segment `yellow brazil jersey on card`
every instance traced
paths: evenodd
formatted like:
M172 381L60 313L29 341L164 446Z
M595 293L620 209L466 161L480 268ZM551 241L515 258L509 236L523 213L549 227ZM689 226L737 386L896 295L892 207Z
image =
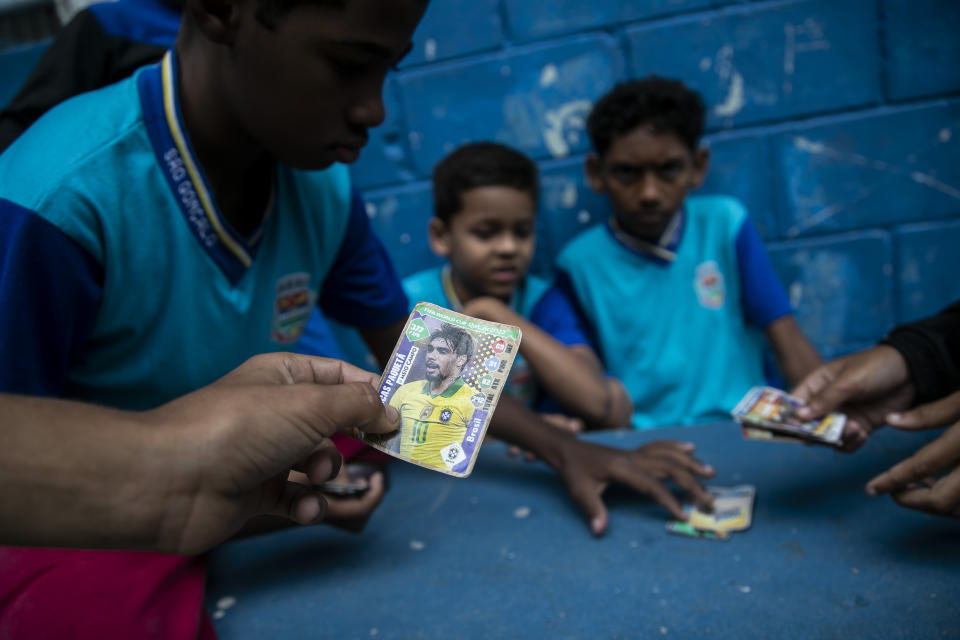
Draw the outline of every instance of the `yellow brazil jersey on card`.
M400 434L400 455L417 462L434 468L445 468L441 450L452 444L462 442L466 434L467 425L475 409L472 397L478 392L459 378L442 393L435 395L430 394L430 381L411 382L400 387L388 402L400 411L402 419Z

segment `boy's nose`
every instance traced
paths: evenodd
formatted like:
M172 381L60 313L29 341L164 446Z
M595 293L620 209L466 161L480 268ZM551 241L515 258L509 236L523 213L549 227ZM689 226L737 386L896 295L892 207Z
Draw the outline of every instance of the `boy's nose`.
M373 128L382 124L385 118L385 108L382 93L383 86L379 85L376 90L372 90L363 94L364 95L350 106L348 113L348 119L352 125L359 126L366 128Z
M648 173L641 179L639 193L640 201L643 203L654 203L659 201L660 191L656 178Z
M517 251L518 243L516 238L511 234L503 234L498 238L497 248L500 253L514 253Z

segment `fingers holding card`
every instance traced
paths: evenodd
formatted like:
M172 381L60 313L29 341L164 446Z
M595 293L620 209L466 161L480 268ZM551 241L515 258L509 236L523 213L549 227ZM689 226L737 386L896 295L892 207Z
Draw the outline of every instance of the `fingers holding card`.
M804 420L798 417L797 410L804 404L800 399L776 388L759 386L751 389L731 412L734 419L743 425L743 434L747 439L770 441L804 441L838 446L842 446L846 416L838 413L831 413L818 420Z

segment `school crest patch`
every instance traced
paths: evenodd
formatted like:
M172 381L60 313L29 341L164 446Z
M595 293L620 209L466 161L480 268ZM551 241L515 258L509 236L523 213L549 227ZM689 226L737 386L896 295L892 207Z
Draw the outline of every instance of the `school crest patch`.
M288 344L296 342L301 337L313 307L316 295L309 287L311 274L304 272L285 275L277 281L271 329L271 340L280 344Z
M719 309L723 307L725 300L725 283L723 275L720 271L718 265L715 261L707 261L696 267L695 273L694 286L700 305L709 309Z

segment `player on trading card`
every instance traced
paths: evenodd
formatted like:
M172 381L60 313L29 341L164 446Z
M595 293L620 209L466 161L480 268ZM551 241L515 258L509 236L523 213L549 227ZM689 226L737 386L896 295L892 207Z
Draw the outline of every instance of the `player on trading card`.
M467 423L475 409L472 398L478 392L463 380L461 374L473 355L473 340L467 331L445 324L432 332L425 348L425 379L404 384L395 393L388 403L401 411L401 423L398 452L405 458L434 467L441 457L440 450L452 444L462 442L466 434Z
M380 393L383 402L397 408L401 415L401 427L395 434L388 436L364 436L367 442L380 450L415 464L460 477L469 476L478 449L518 351L521 335L520 328L469 317L422 301L415 306L381 380Z

